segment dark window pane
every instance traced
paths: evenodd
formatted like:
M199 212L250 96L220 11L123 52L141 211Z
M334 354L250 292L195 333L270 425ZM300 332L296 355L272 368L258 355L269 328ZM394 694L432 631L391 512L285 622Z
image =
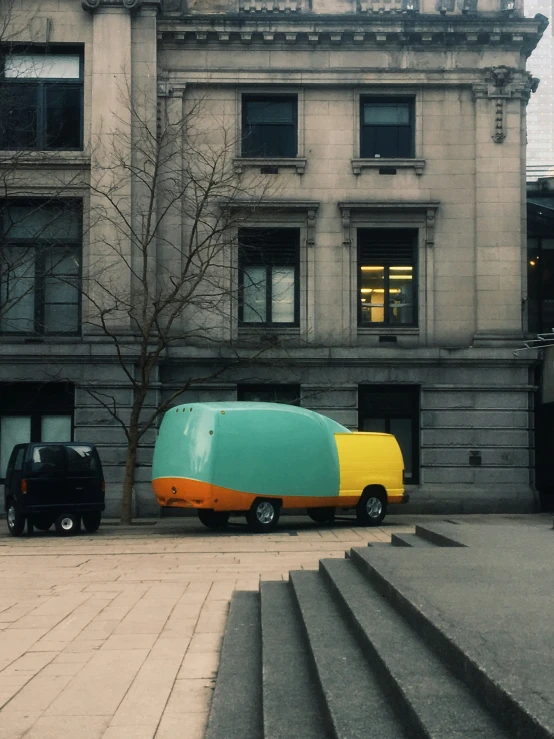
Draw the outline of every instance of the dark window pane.
M295 103L291 100L267 100L247 100L245 105L246 123L251 124L295 124Z
M71 148L78 149L81 145L81 87L57 84L45 85L46 147L51 148Z
M251 99L245 98L243 102L243 130L242 155L246 157L297 157L297 125L296 118L297 102L296 98L283 99L279 98L261 98Z
M237 396L239 401L256 402L271 402L298 405L300 404L300 387L295 385L243 385L237 387Z
M239 261L241 285L241 322L246 323L271 324L281 325L298 323L298 277L299 255L299 229L242 229L239 233Z
M68 464L68 472L85 476L93 476L98 474L99 470L97 458L92 448L86 445L75 445L66 447Z
M37 147L38 116L38 86L33 84L3 84L0 89L0 141L3 149L25 149Z
M61 446L49 445L44 446L39 446L34 449L31 464L30 475L34 477L58 477L63 474L64 466L63 449Z
M382 103L378 101L368 101L362 103L361 116L360 149L360 156L366 158L380 157L385 158L404 158L413 157L413 126L412 103L389 101Z

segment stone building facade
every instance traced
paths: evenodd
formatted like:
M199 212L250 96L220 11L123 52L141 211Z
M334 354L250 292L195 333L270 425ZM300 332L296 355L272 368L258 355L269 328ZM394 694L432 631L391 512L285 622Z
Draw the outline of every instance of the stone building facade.
M512 354L526 333L525 107L536 82L525 69L526 61L544 30L544 18L527 19L513 0L166 0L48 0L36 5L23 0L25 24L17 14L2 74L18 68L25 84L25 54L59 55L64 73L46 72L39 82L39 129L48 118L48 79L67 86L73 112L61 145L45 146L38 136L17 159L17 185L7 195L22 208L58 192L79 202L85 218L72 236L84 274L103 258L89 248L100 225L85 226L100 149L118 126L132 125L120 92L125 86L153 120L160 105L177 119L198 100L206 116L206 142L222 135L207 123L219 115L235 133L233 163L237 179L255 177L268 194L242 224L229 270L243 275L243 302L216 326L221 344L252 347L269 345L265 366L245 367L190 389L186 399L271 399L301 403L352 428L395 432L403 449L412 510L531 510L535 503L533 467L533 407L536 388L532 358ZM13 442L27 437L51 439L65 433L97 444L107 472L108 513L116 513L125 456L124 434L81 386L89 382L124 405L132 393L108 341L81 328L79 299L67 298L74 316L73 331L39 330L24 321L20 330L3 332L0 359L0 400L2 465ZM215 347L184 344L164 354L148 402L153 405L218 359ZM144 516L157 510L149 486L152 434L140 449L135 511ZM244 262L245 244L252 237L272 240L265 265ZM49 308L46 286L32 294L46 325ZM118 189L132 201L137 185L128 169ZM187 223L179 212L171 223L176 239ZM4 140L0 163L6 170L10 147Z

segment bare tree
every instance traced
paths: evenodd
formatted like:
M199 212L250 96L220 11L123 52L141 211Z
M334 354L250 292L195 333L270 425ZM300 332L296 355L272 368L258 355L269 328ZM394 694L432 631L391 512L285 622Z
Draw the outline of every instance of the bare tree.
M230 258L238 226L264 203L268 188L255 179L244 186L232 168L236 141L223 120L209 114L202 99L190 104L186 112L171 99L162 101L156 121L149 114L149 106L141 104L136 93L129 104L129 113L108 136L105 130L94 143L87 235L90 257L82 283L84 332L110 340L117 362L132 390L131 408L122 406L115 397L89 383L77 384L105 409L124 432L127 445L120 521L131 523L137 453L142 439L181 394L191 387L215 379L246 361L254 363L263 351L251 350L247 359L234 348L230 332L230 317L238 297L238 280ZM158 371L173 347L198 346L215 348L217 359L207 371L183 381L154 408L147 406L147 395L158 378Z

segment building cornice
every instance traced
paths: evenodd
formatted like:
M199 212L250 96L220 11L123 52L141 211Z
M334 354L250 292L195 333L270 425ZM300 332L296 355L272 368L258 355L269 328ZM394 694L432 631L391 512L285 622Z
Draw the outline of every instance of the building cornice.
M304 45L308 47L369 46L379 47L395 45L403 47L417 46L458 48L462 47L479 48L490 46L505 49L517 49L529 55L540 39L545 27L543 17L529 18L508 18L499 15L471 18L463 16L446 17L438 16L413 16L405 18L344 15L338 16L305 15L280 17L223 14L219 16L211 15L193 15L174 17L162 16L158 23L158 38L167 44L186 45L193 43L197 45L238 43L245 45Z

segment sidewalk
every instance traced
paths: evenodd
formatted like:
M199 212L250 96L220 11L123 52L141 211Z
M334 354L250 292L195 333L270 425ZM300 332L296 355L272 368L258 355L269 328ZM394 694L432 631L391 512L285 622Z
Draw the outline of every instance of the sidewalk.
M229 600L234 589L256 589L260 579L285 579L291 569L316 568L321 557L344 557L345 550L372 541L388 541L391 533L412 531L415 517L391 516L380 529L359 529L346 520L330 526L318 526L305 518L285 517L276 532L267 536L249 534L242 524L233 525L225 532L210 532L193 519L164 519L125 528L108 522L97 534L62 539L50 533L15 539L0 531L0 565L2 576L0 599L0 739L60 739L63 735L83 739L202 739L206 722Z

